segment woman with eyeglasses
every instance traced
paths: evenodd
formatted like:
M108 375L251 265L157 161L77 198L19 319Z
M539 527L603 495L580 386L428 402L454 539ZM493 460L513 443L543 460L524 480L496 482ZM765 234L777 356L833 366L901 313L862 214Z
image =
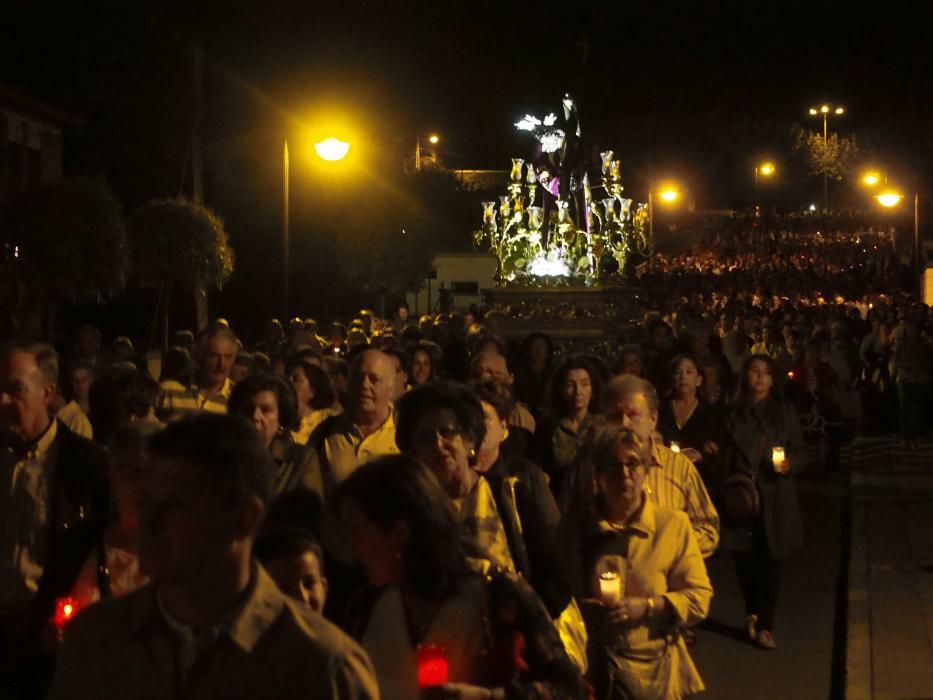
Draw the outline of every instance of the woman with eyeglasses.
M473 468L477 462L478 451L485 438L485 416L481 404L467 387L451 382L434 382L413 389L398 402L396 420L396 441L402 453L413 456L430 470L453 503L470 554L487 564L507 572L516 571L501 517L490 483Z
M636 433L623 427L608 425L595 428L585 449L586 458L592 462L596 493L595 507L576 508L565 515L562 533L564 563L570 574L573 593L581 601L590 641L589 675L599 700L658 700L684 697L701 691L705 688L678 630L698 624L708 613L713 591L687 514L657 506L645 494L645 482L651 451Z

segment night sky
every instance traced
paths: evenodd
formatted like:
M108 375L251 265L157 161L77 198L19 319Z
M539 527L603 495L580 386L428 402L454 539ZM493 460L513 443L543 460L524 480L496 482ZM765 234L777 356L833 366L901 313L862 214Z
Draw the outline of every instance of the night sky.
M740 207L748 201L755 160L765 155L779 161L790 206L819 198L820 185L790 163L789 132L794 123L820 128L821 124L807 116L807 108L824 101L845 105L847 115L831 123L844 137L856 133L865 155L904 176L916 172L926 182L933 150L933 56L927 37L932 14L925 3L886 3L856 8L854 3L634 3L394 2L264 2L113 3L21 3L5 9L0 50L0 83L80 116L81 124L65 137L67 174L103 176L129 211L150 198L190 193L189 142L191 47L196 42L204 49L204 141L208 202L236 226L253 214L255 227L276 225L279 210L276 190L281 137L324 112L351 115L358 138L369 146L373 165L389 181L402 156L412 151L416 134L442 133L441 158L450 167L506 168L509 156L529 156L534 142L511 127L526 111L541 116L557 109L564 90L578 96L585 137L593 148L615 148L630 192L648 177L674 173L685 180L700 208ZM252 175L253 201L244 196L225 201L219 182L242 149L263 153L259 165L247 159L239 164Z

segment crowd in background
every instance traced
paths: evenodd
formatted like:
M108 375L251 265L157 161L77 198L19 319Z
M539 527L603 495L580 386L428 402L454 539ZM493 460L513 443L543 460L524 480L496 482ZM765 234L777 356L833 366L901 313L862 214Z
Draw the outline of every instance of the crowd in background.
M802 472L839 470L841 446L859 435L896 432L906 450L930 439L933 384L933 318L928 307L893 287L897 262L887 233L804 233L799 222L776 233L752 232L733 250L712 241L710 252L664 258L644 277L639 299L622 300L608 339L558 342L542 331L515 337L516 309L474 309L413 317L402 303L384 320L365 308L349 320L321 326L313 319L270 320L262 338L243 341L223 318L199 334L180 330L157 358L141 356L126 336L104 342L96 328L84 326L59 351L35 341L13 341L0 354L3 492L0 534L0 631L8 671L23 679L24 697L48 681L57 654L53 697L110 697L144 682L222 694L232 685L287 697L311 686L330 696L412 698L430 684L445 697L683 697L704 689L689 652L716 586L703 561L710 556L730 555L745 599L747 639L762 650L776 649L775 621L783 563L804 544L795 480ZM167 655L161 666L147 667L136 638ZM62 601L87 613L59 625ZM439 681L422 677L441 665Z

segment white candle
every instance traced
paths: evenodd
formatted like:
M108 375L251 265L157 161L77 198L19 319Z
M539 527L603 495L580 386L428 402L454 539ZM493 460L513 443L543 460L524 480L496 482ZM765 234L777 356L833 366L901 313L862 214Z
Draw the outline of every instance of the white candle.
M679 443L677 442L672 441L670 444L670 450L675 453L680 453L681 449Z
M621 599L621 580L618 574L612 571L607 571L599 575L600 598L604 604L611 604L617 602Z
M772 461L777 472L781 472L785 471L785 451L783 446L774 446L772 449Z

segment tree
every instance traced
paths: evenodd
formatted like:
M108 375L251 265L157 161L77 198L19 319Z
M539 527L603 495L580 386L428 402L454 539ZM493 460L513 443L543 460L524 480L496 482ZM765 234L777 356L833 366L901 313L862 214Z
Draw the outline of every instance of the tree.
M159 288L166 298L163 308L166 331L170 296L174 286L179 285L188 288L220 288L232 275L234 267L234 256L222 219L208 208L183 198L152 201L135 212L130 221L130 258L133 277L141 286Z
M99 302L120 293L125 285L128 259L126 230L119 205L103 182L83 180L68 180L43 186L25 194L11 204L6 213L6 224L0 234L3 272L16 277L24 294L21 312L40 311L47 336L53 333L57 308L63 303Z
M798 126L793 131L793 143L794 151L803 155L810 174L824 177L824 209L829 205L826 200L826 183L829 179L841 181L849 177L856 163L859 151L855 137L841 139L838 134L831 134L826 138L817 132L811 132Z
M470 251L472 239L470 232L480 217L477 195L459 188L453 175L439 170L426 169L407 177L401 196L374 198L365 210L344 212L342 229L335 234L337 260L348 288L359 292L362 301L387 294L402 299L406 292L419 290L431 272L433 259L439 252Z

